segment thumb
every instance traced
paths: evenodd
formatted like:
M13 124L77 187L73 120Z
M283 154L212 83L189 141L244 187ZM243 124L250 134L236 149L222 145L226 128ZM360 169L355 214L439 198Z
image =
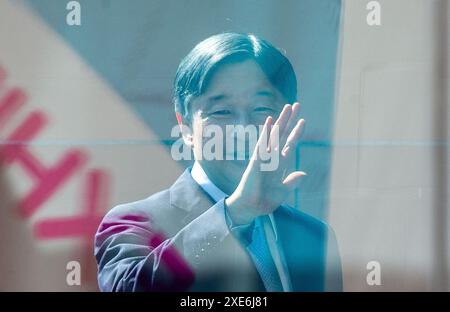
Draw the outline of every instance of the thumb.
M300 184L303 179L303 177L307 175L305 172L301 171L296 171L291 173L284 179L283 184L289 188L291 190L297 188Z

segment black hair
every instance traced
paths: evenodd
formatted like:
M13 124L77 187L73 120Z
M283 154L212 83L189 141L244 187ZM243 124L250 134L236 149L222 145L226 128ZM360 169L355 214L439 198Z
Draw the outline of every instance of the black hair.
M183 59L180 63L175 76L173 88L173 99L176 111L183 117L189 119L189 104L192 99L203 94L208 86L208 82L213 72L221 64L225 63L250 59L254 60L261 68L274 87L283 95L288 103L294 103L297 99L297 79L291 63L282 52L267 41L253 34L237 33L228 32L214 35L198 43Z

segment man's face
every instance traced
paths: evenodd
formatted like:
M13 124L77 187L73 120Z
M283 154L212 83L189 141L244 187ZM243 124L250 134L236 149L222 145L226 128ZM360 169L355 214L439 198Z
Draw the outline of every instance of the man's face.
M212 76L207 89L204 94L194 100L191 104L192 137L191 145L193 146L195 159L198 160L209 177L219 188L229 194L235 189L248 163L249 158L253 151L248 141L249 136L244 136L246 150L227 149L226 139L231 137L230 131L235 125L252 126L257 130L263 125L266 118L270 115L276 118L279 114L285 102L279 91L273 86L257 63L251 60L240 62L221 65ZM222 159L207 160L201 156L208 141L212 137L205 137L205 131L210 125L220 128L223 134L223 155ZM241 160L236 159L240 154Z

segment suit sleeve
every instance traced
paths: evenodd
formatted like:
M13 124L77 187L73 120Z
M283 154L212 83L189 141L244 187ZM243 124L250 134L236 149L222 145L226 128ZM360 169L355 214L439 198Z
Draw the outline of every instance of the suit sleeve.
M244 224L238 225L234 223L229 215L227 207L224 200L223 200L225 219L228 227L230 231L233 235L240 243L242 246L246 247L251 243L253 230L255 226L255 220L248 224Z
M163 233L158 231L148 216L140 214L129 214L126 205L116 207L105 216L96 234L94 251L98 266L98 283L101 291L175 291L188 290L195 280L194 268L201 263L202 258L216 249L230 232L225 219L224 200L221 200L201 214L171 237L164 237Z

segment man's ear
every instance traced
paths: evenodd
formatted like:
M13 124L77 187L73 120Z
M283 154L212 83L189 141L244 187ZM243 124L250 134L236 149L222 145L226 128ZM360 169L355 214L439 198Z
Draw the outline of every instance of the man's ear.
M183 123L182 117L180 113L176 112L176 118L181 131L182 137L185 144L186 145L190 147L193 147L193 138L192 131L189 127L184 124Z

